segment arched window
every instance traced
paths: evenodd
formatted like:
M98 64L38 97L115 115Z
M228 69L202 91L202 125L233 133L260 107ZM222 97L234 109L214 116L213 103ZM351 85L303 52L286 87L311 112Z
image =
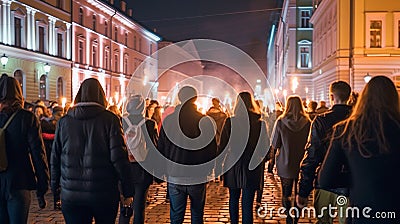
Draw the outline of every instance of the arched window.
M79 14L78 23L81 25L83 25L83 8L80 8L79 10Z
M23 87L23 72L20 70L16 70L14 73L14 77L19 83L21 87L21 89L24 95L23 89L24 85Z
M62 98L64 96L64 92L63 79L64 78L60 77L57 80L57 98Z
M108 23L109 22L105 21L105 36L108 36Z
M42 76L41 74L39 85L39 96L40 100L46 100L47 96L46 92L47 90L47 77L44 73Z
M96 24L97 22L96 15L93 15L92 18L93 26L93 30L96 31Z
M118 37L117 39L118 35L118 29L116 26L114 29L114 35L115 41L118 41Z

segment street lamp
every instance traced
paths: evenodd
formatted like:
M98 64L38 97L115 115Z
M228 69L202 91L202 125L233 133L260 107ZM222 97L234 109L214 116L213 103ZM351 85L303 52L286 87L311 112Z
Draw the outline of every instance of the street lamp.
M44 66L44 70L46 74L47 76L50 71L51 67L47 62Z
M3 69L4 69L8 61L8 57L4 54L3 55L0 59L1 64L3 65Z
M367 73L364 77L365 84L366 83L368 83L372 78L373 77L369 75L371 74Z

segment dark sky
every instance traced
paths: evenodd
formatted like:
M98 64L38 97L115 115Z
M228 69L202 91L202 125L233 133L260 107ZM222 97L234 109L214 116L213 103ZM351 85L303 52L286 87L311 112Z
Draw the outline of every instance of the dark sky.
M198 1L188 0L127 0L128 6L133 9L133 15L134 19L149 29L153 30L165 40L176 42L177 41L200 38L214 39L226 42L240 48L250 55L262 68L265 73L266 55L266 49L271 25L270 16L271 12L279 12L277 0L202 0Z

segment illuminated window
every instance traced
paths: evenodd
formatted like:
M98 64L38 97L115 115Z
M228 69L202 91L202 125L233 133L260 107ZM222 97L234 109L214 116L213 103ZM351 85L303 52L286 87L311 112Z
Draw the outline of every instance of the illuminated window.
M23 77L23 72L20 70L16 70L14 73L14 78L19 82L22 92L24 93Z
M57 33L57 56L59 57L63 57L63 34L61 33Z
M382 21L378 20L371 20L370 23L370 47L373 48L381 48L382 44L382 40L381 36L382 32Z
M311 44L313 43L307 40L302 40L298 42L298 50L297 67L300 69L310 69L312 65L311 58Z
M79 14L78 23L81 25L83 25L83 8L80 8L79 10Z
M14 37L15 43L14 41L15 46L20 47L21 47L22 33L22 28L21 19L16 17L14 19L14 26L15 24L14 31Z
M61 77L60 76L57 80L57 98L62 98L64 95L64 91L63 78Z
M41 74L39 85L39 96L40 100L46 100L47 98L46 92L47 88L47 77L44 73L42 76Z
M105 36L108 36L108 23L109 22L105 21L105 32L104 30Z
M84 52L83 45L83 41L79 41L78 50L78 60L80 64L83 64Z
M43 52L45 52L45 28L43 26L39 26L39 32L38 30L39 34L39 44L38 48L39 52L45 53Z
M92 17L92 21L93 25L92 23L93 29L95 31L96 31L96 27L97 21L96 15L93 15Z
M311 10L300 10L300 28L311 28L311 25L309 19L310 21L311 14Z

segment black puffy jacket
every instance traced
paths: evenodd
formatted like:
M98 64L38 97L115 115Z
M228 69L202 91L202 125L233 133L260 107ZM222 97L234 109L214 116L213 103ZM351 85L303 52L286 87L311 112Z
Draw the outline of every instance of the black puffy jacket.
M124 197L129 197L133 196L133 191L132 174L129 167L128 156L122 130L121 123L118 117L100 105L95 103L85 103L81 105L77 105L69 110L68 114L60 119L52 150L51 159L51 182L52 190L55 191L61 186L61 200L81 204L101 202L114 202L119 199L118 181L121 181L122 193Z
M337 123L345 119L350 115L351 111L351 107L347 105L334 105L331 110L323 114L316 117L312 124L309 142L306 147L306 153L301 164L300 172L299 187L299 195L302 197L307 198L308 196L315 186L315 188L320 188L319 183L314 183L318 174L319 169L325 157L329 144L333 126ZM343 189L323 189L342 195L347 194L347 190Z
M6 190L14 189L33 190L37 190L37 194L41 196L45 194L48 188L49 174L43 142L41 135L40 124L38 120L33 113L23 109L19 109L19 110L6 130L6 149L8 161L8 167L6 171L0 173L0 181L8 185ZM4 126L11 114L0 112L0 127ZM1 188L2 191L6 189Z

